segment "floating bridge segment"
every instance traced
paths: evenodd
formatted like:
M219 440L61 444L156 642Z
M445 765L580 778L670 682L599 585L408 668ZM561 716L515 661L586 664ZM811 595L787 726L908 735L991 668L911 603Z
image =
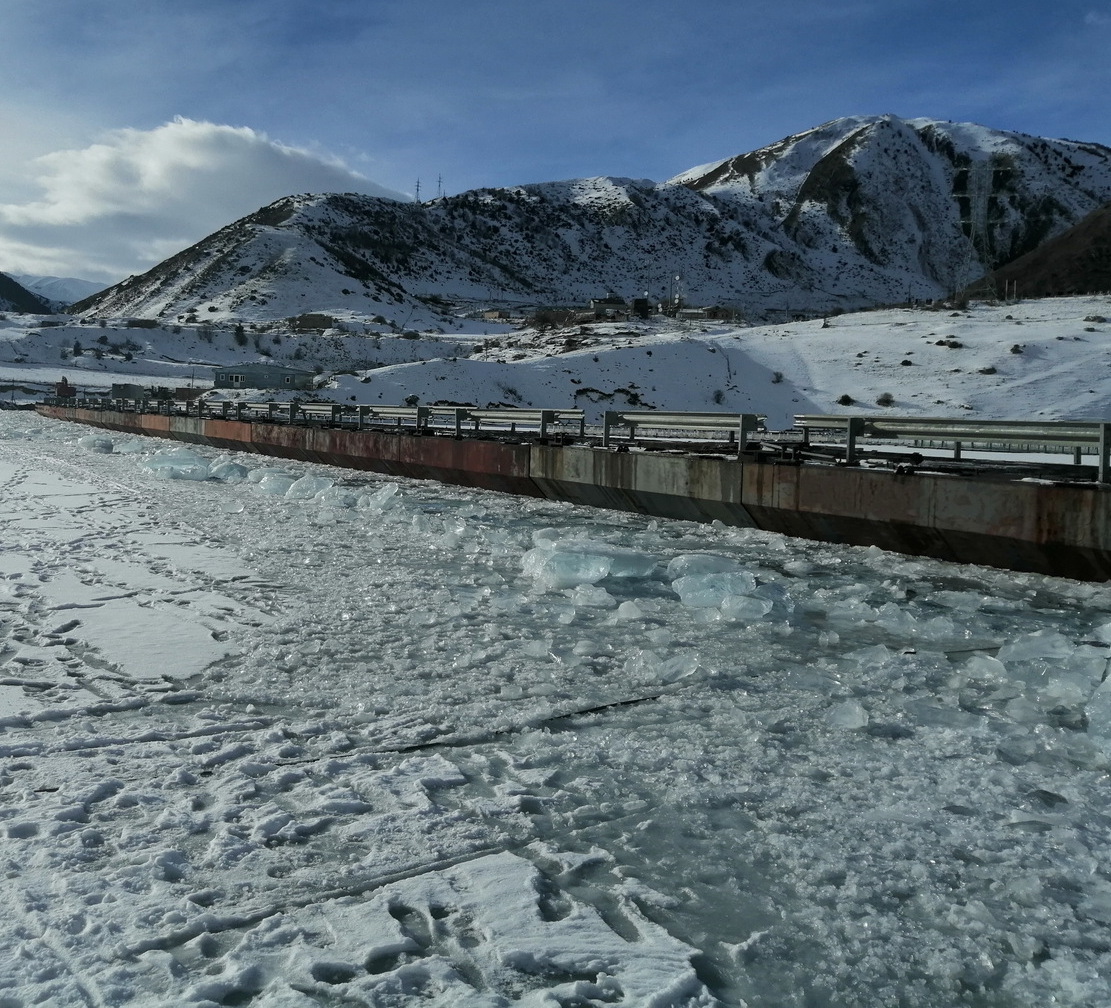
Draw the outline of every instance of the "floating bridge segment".
M798 415L790 431L767 431L762 415L610 411L600 431L588 427L580 410L484 410L460 407L356 406L321 403L244 402L215 404L156 401L52 399L38 406L40 414L104 429L528 496L663 517L757 528L818 541L866 546L946 560L1095 581L1111 580L1111 425L1099 422L1027 422ZM984 445L1011 452L1061 450L1072 453L1071 464L970 460L967 451ZM926 458L916 447L944 446L947 456Z

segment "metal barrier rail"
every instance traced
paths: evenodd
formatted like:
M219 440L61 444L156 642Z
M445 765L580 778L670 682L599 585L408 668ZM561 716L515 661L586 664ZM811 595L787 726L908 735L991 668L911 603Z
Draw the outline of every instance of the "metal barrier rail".
M549 437L555 428L582 438L585 434L585 413L579 409L481 409L465 407L351 405L331 403L245 401L209 403L201 400L77 398L48 397L43 401L50 405L67 405L84 408L243 421L261 421L273 423L312 423L360 429L390 425L397 429L406 428L418 433L448 430L461 437L465 427L475 433L483 431L509 433L537 431L541 439Z
M800 435L805 446L814 434L826 435L844 442L844 463L851 464L858 460L860 438L919 441L929 440L953 445L954 459L960 460L962 447L991 445L1029 452L1031 444L1071 446L1075 451L1074 463L1080 465L1079 452L1088 447L1097 455L1098 482L1111 484L1111 421L1073 421L960 420L947 418L795 414L792 432L767 432L765 414L705 412L605 411L602 446L623 448L636 443L644 431L656 432L653 442L675 433L709 435L703 440L712 445L712 435L727 435L728 442L742 452L752 439L783 442L786 435ZM470 432L537 432L543 440L556 428L571 428L580 439L586 435L584 411L576 409L481 409L466 407L349 405L334 403L248 401L209 403L203 401L46 397L44 404L85 408L296 424L303 423L360 429L389 426L419 433L451 432L461 438L466 424Z
M1060 445L1075 448L1074 461L1079 464L1079 449L1091 447L1098 457L1098 480L1102 483L1111 482L1111 423L1099 421L1063 421L959 420L942 418L837 416L829 415L794 415L795 426L803 430L807 438L814 432L843 436L846 444L846 462L855 462L858 452L858 441L862 436L894 440L930 440L953 444L954 458L960 460L962 448L969 446L1000 446L1027 451L1032 443L1043 446Z
M635 443L640 429L727 434L729 443L737 443L742 450L750 437L765 430L764 423L767 416L760 414L747 414L646 411L606 411L604 416L603 445L608 447L614 442L614 432L623 429L629 432L623 443Z

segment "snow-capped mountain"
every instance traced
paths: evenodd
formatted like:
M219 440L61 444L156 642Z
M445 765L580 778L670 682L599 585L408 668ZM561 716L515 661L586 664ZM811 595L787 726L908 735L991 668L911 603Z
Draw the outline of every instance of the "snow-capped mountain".
M43 276L31 274L9 274L25 288L39 297L60 307L71 305L104 289L105 284L72 277Z
M50 313L54 307L25 287L10 275L0 272L0 311L8 311L34 313Z
M315 311L338 317L381 317L412 326L447 320L446 304L461 301L514 302L530 305L575 305L610 291L659 301L680 293L690 303L728 305L753 318L775 319L930 298L959 290L977 277L1035 248L1111 199L1111 150L1096 144L1044 139L972 125L883 115L836 120L761 149L690 170L664 183L602 177L469 192L418 205L349 194L288 197L230 225L160 265L80 304L86 315L265 319Z

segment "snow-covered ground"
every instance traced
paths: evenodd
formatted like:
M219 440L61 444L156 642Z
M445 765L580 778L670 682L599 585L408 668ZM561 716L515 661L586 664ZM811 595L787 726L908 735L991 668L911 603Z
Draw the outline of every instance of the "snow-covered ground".
M37 318L13 315L0 322L0 400L29 401L64 376L79 388L106 389L114 382L177 386L211 384L213 367L260 359L320 372L318 397L348 403L399 404L415 394L421 403L463 404L585 409L592 423L607 409L714 410L765 413L772 428L788 427L795 413L848 413L1030 419L1100 419L1111 416L1111 321L1111 296L1084 296L1002 304L975 303L967 310L892 309L768 326L666 319L609 322L542 331L475 319L459 320L460 330L418 333L364 321L346 323L354 331L307 335L197 324L154 329L128 328L121 320L102 327L57 318L45 328Z
M1091 320L1111 318L1111 296L1091 296L999 304L974 303L968 310L891 309L776 325L742 326L726 323L662 319L583 326L548 334L529 330L493 337L479 354L454 360L429 360L370 372L366 384L358 377L339 377L332 396L344 400L396 403L401 393L421 395L422 402L451 401L561 408L580 406L597 418L604 409L647 408L765 413L774 427L789 426L794 413L840 413L1013 418L1103 418L1111 415L1111 386L1106 377L1111 358L1111 323Z
M1104 587L786 539L766 533L665 521L245 456L222 456L0 412L0 845L3 855L0 1003L7 1005L512 1005L988 1006L1105 1005L1111 1001L1111 690L1104 682L1111 639L1111 591Z

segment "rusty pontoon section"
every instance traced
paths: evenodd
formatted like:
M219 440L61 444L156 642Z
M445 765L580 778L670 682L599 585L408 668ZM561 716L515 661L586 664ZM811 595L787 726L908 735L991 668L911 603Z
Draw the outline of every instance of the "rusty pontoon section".
M43 415L104 428L252 452L663 517L752 527L825 542L869 546L952 561L1096 581L1111 580L1111 489L1108 485L1109 425L1098 422L1022 425L969 427L964 421L798 417L792 432L767 432L761 416L749 414L655 414L611 412L599 437L587 430L578 411L451 410L438 416L415 407L336 407L326 404L225 404L208 412L194 403L188 411L161 403L152 413L117 402L64 403L56 401L38 407ZM1093 454L1086 466L1078 453L1065 465L969 461L958 456L981 441L1014 446L1018 440L1041 447L1055 443ZM906 449L906 440L959 443L955 458L930 458Z

